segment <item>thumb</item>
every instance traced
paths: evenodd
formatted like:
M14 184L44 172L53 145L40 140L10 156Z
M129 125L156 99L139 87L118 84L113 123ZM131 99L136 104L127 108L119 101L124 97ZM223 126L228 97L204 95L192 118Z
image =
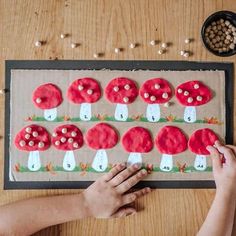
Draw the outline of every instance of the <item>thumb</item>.
M112 215L113 218L119 218L135 214L137 213L136 209L131 207L128 207L124 208L120 208L117 212Z
M215 169L215 171L219 171L222 168L221 155L218 151L217 149L212 146L207 146L206 149L210 152L211 156L212 164L213 168L213 172Z

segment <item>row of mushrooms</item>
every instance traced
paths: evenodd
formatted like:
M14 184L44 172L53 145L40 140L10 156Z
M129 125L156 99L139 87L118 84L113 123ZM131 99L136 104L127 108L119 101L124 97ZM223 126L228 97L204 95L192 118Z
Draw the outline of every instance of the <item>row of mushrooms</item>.
M37 125L28 125L18 132L14 141L16 147L20 150L27 151L29 152L28 164L28 169L32 171L38 171L41 167L40 157L39 152L47 150L51 144L57 149L65 152L63 163L63 168L67 171L73 171L76 166L74 151L81 148L85 142L90 148L96 150L96 154L92 163L93 169L99 172L102 172L106 170L108 166L108 158L106 150L112 148L117 145L119 139L118 134L115 128L105 123L98 123L87 131L84 138L82 132L77 126L70 124L58 126L54 130L51 137L44 127ZM129 165L136 163L142 163L142 153L147 153L151 151L154 145L162 155L160 166L161 171L171 171L173 167L173 160L172 156L185 151L188 147L190 151L196 154L194 165L195 169L200 170L205 170L207 166L206 157L209 153L206 148L209 145L213 145L218 138L216 134L212 130L207 128L197 130L193 133L188 141L185 135L180 128L173 126L165 126L160 129L153 142L150 132L145 128L137 126L129 129L121 138L123 148L129 153L128 162Z
M160 104L165 104L172 98L173 94L171 86L167 80L160 78L156 78L145 81L139 90L135 82L128 78L124 77L120 77L111 80L105 88L105 95L108 101L116 105L115 113L114 116L117 121L126 121L128 118L128 105L134 102L139 94L143 101L148 104L146 111L146 117L149 122L158 122L160 118ZM69 87L67 91L67 97L69 101L75 104L80 104L80 112L79 116L82 121L89 121L92 117L91 105L96 102L101 98L101 89L99 83L92 78L82 78L74 81ZM184 121L190 123L195 122L197 118L196 113L196 107L205 104L211 100L212 96L212 92L206 85L199 81L189 81L179 85L175 90L176 97L180 104L186 107L184 113ZM55 85L50 83L39 86L33 93L33 101L36 107L44 110L44 118L49 121L55 120L57 116L57 108L62 102L62 95L60 89Z

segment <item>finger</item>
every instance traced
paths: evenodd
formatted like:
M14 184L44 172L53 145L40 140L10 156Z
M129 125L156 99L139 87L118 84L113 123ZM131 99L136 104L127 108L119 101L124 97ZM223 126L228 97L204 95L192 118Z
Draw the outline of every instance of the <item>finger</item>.
M135 164L130 166L119 174L114 177L110 182L113 187L117 186L127 179L129 177L139 170L141 167L141 165L139 164Z
M132 193L125 194L123 197L123 204L125 205L129 204L133 202L137 199L151 192L151 189L147 187L145 188L144 188L140 190L136 191Z
M236 146L232 145L226 145L226 147L229 147L234 153L235 155L236 153Z
M115 214L112 215L113 218L119 218L127 216L136 214L136 212L137 212L135 208L129 207L125 207L127 208L122 208L118 210Z
M216 141L215 144L216 147L219 152L223 154L226 160L226 165L228 161L229 164L230 163L234 161L235 161L235 156L232 150L229 148L223 145L219 142Z
M124 169L125 169L126 165L123 163L119 163L121 164L118 164L114 167L107 173L100 178L103 179L105 181L109 181L121 171Z
M206 148L210 153L212 162L213 170L216 170L217 171L221 169L222 168L221 155L218 151L217 149L212 146L207 146L207 148Z
M147 176L147 171L144 169L141 170L137 173L116 187L117 191L120 193L125 193L127 191L136 184L142 179L146 176Z

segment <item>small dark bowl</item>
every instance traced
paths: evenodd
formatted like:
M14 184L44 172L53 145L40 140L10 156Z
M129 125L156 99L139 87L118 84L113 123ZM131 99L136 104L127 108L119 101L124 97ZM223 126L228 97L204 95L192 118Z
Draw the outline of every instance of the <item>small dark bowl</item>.
M220 12L216 12L208 17L205 21L202 27L201 32L201 37L205 47L212 53L217 56L225 57L234 55L235 53L236 55L236 48L227 52L224 52L220 53L216 51L212 50L205 40L205 29L214 21L216 21L222 19L227 20L236 27L236 13L228 11L218 11Z

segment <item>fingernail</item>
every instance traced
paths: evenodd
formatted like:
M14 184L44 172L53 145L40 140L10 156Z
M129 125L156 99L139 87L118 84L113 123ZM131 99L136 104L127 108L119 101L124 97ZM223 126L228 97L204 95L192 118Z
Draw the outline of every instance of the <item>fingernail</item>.
M146 169L143 169L141 170L142 174L147 174L147 173Z
M121 168L125 167L125 163L120 163L120 167L123 167Z
M211 150L211 146L207 146L206 148L209 152Z
M141 165L140 163L136 163L132 166L136 169L138 169L142 166Z

